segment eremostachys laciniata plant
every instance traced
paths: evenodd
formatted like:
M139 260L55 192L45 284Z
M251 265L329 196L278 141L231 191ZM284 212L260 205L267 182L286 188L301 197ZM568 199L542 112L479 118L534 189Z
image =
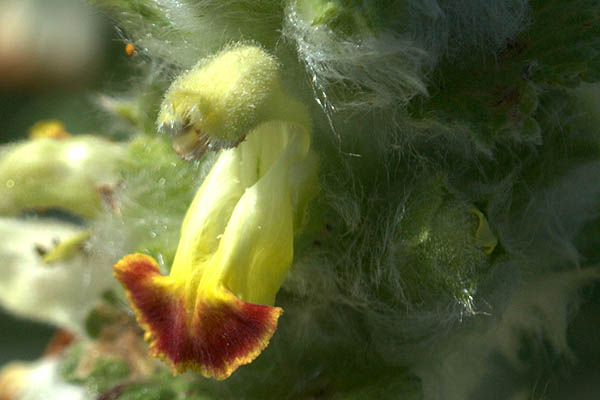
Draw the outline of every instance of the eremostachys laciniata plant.
M59 388L77 399L553 399L589 398L600 390L593 377L600 373L599 294L600 218L600 0L518 0L398 0L94 0L89 2L113 19L137 71L123 90L96 96L107 117L106 125L89 128L107 135L69 135L56 121L36 124L29 139L3 146L0 158L0 213L3 307L18 314L50 322L75 334L76 340L46 362L46 400ZM11 399L32 399L39 364L5 367L0 383L12 377ZM79 218L54 220L40 213L47 208L59 208ZM107 141L116 126L128 132L125 140Z

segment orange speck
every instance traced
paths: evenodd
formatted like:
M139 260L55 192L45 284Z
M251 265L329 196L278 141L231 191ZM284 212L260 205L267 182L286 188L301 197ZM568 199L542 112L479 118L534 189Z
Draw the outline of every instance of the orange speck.
M75 338L73 334L63 329L61 329L54 334L50 341L47 345L44 351L44 355L58 355L67 347L73 342Z
M135 53L135 48L133 44L131 43L127 43L125 47L125 53L126 53L128 57L132 57Z

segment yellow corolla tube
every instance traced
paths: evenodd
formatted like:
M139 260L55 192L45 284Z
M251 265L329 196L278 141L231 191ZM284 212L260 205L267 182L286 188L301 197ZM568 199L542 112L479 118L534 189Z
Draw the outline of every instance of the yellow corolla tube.
M310 125L283 119L253 120L253 127L244 135L245 139L236 147L222 150L215 164L199 189L182 223L180 241L169 276L162 275L155 260L147 255L135 254L126 256L114 266L115 275L124 286L139 323L145 331L152 355L161 358L177 373L190 369L220 380L229 377L239 366L253 361L268 344L275 331L282 309L274 306L276 295L292 263L295 233L302 227L307 203L315 193L317 186L317 157L310 148ZM292 108L299 110L298 102L290 102Z
M305 128L279 121L262 124L236 148L222 151L216 163L200 188L183 222L180 241L169 276L162 276L155 259L143 254L128 255L115 265L115 274L124 286L151 348L151 354L168 362L175 374L190 369L217 379L226 379L238 366L252 362L267 345L276 328L282 309L274 306L275 297L292 262L294 233L303 222L305 205L315 192L317 160L309 145L310 138Z

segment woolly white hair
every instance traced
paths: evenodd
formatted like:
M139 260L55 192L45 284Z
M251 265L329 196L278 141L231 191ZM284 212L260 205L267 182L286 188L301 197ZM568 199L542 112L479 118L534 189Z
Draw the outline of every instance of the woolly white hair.
M346 37L322 25L315 25L299 16L298 1L290 1L285 11L284 35L295 42L299 57L305 64L311 79L317 99L326 112L331 113L340 108L367 109L404 106L416 95L427 95L427 76L443 57L456 57L466 52L492 54L505 46L507 42L525 27L528 15L528 0L509 0L490 2L483 0L457 3L443 0L416 1L408 0L390 5L389 12L395 15L397 21L373 34L364 34L357 37Z
M291 2L286 9L286 18L283 32L285 36L295 41L299 57L304 63L311 78L317 99L326 112L334 112L338 108L361 108L384 107L396 104L406 104L414 95L427 93L424 77L425 69L432 60L426 51L408 38L389 31L382 32L377 36L372 36L356 39L344 37L323 26L313 26L311 21L304 20L298 12L296 3ZM345 97L348 93L352 93L351 98Z

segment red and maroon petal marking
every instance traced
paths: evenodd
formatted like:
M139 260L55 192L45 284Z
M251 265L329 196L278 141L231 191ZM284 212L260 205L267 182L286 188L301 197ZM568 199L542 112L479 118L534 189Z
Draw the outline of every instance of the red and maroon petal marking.
M183 359L183 364L196 364L196 367L190 365L191 369L198 370L206 376L211 376L219 380L229 377L239 366L252 362L268 344L276 329L278 319L282 312L282 308L246 303L232 296L232 301L222 301L213 304L205 303L196 310L198 318L189 341L189 350L185 354L194 356Z
M277 327L277 321L282 312L282 308L245 303L230 293L230 300L221 300L214 298L203 299L196 308L193 315L186 311L183 292L176 290L169 290L160 281L169 279L160 274L158 266L153 258L139 254L134 254L124 258L115 265L115 276L121 281L136 312L138 321L146 333L150 346L151 355L162 359L170 365L174 373L180 373L189 369L219 380L229 377L239 366L252 362L268 344Z

